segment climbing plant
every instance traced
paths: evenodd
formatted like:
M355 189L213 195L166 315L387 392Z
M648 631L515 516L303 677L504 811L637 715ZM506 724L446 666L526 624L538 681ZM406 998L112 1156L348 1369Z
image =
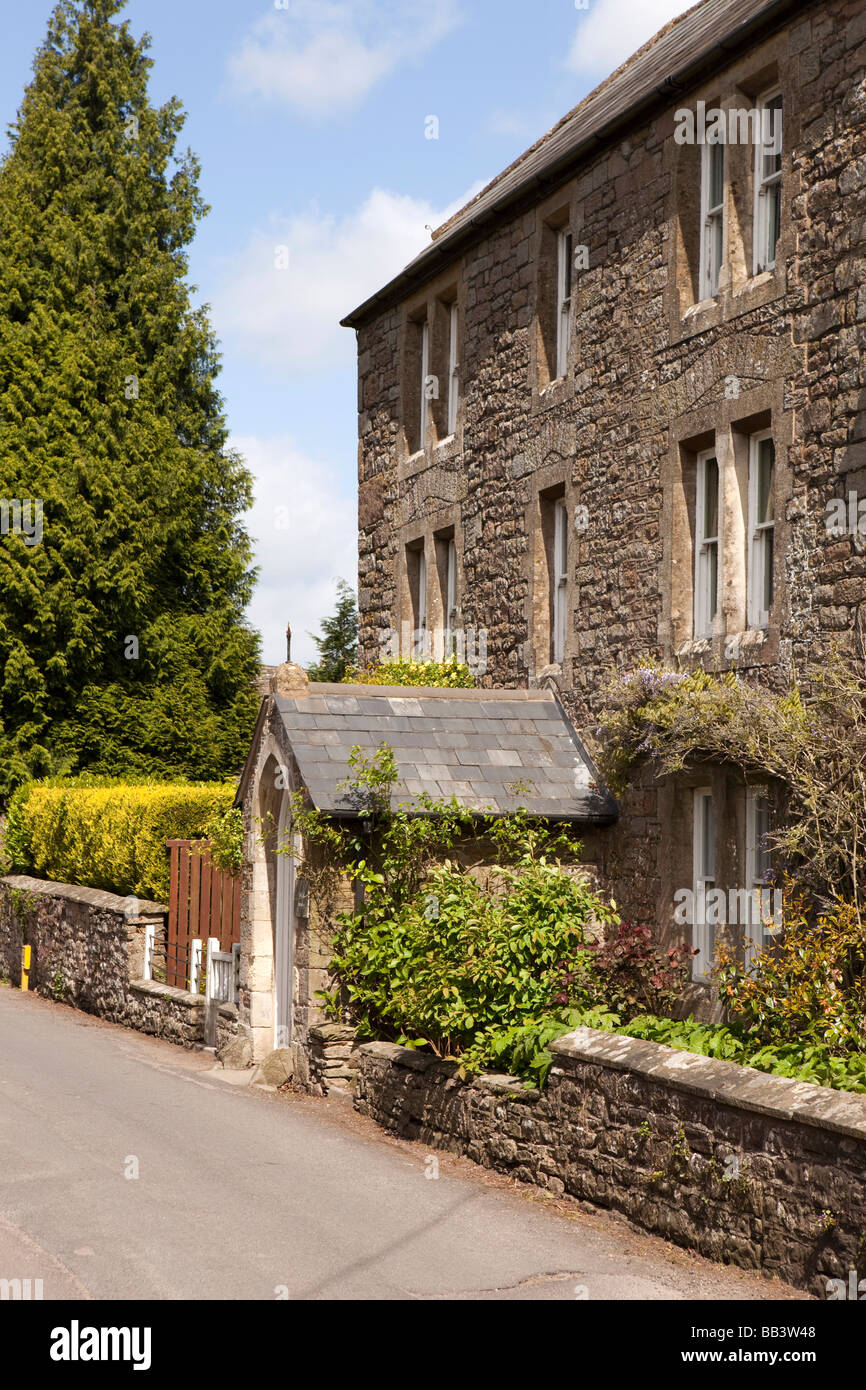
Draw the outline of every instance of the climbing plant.
M605 713L597 732L600 770L613 790L621 792L637 764L650 762L661 776L719 761L739 768L749 781L771 780L782 788L785 807L784 823L770 835L781 870L786 870L797 889L807 891L820 909L844 901L852 903L861 921L866 892L863 855L866 844L866 678L836 651L821 666L810 669L803 684L778 693L740 678L734 671L718 676L699 671L685 673L650 663L612 678L605 692Z

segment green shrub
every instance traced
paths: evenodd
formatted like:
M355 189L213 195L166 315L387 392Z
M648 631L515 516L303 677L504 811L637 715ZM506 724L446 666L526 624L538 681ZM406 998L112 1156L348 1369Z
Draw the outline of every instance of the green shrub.
M6 864L14 872L99 888L112 892L165 901L169 890L169 870L166 840L202 838L231 807L236 791L234 784L122 783L91 777L25 784L16 791L10 801L5 841Z
M211 815L205 823L204 833L209 843L209 851L211 860L219 869L230 872L238 872L242 866L243 850L243 817L240 808L233 805L228 808Z
M599 927L617 919L612 906L601 899L576 862L580 847L568 829L552 827L522 810L505 817L474 817L455 802L426 802L424 815L390 807L396 770L392 752L385 744L372 755L359 748L352 750L348 788L367 815L368 833L337 827L295 802L295 823L310 844L317 844L344 867L365 892L362 910L338 914L331 966L339 984L327 1001L330 1012L349 1015L368 1035L427 1043L442 1054L458 1054L480 1030L549 1011L569 975L568 1002L591 1002L586 976L593 956L592 939ZM483 839L488 868L475 874L452 855L456 845Z
M827 1047L800 1041L782 1043L774 1047L760 1045L759 1041L743 1027L703 1024L690 1019L678 1021L645 1014L626 1024L613 1012L597 1008L556 1012L509 1028L488 1030L478 1036L461 1058L462 1069L468 1072L493 1069L523 1077L529 1086L542 1086L554 1059L548 1047L555 1039L584 1025L751 1067L764 1072L841 1090L866 1094L866 1055L860 1052L837 1058Z
M784 871L821 911L829 912L840 898L852 903L864 921L862 848L866 840L866 808L862 772L866 757L866 678L843 652L831 649L821 664L808 666L802 684L780 694L729 671L719 676L697 670L690 672L667 670L652 660L632 671L613 675L603 695L604 705L598 730L598 765L604 781L616 793L625 789L634 767L649 762L658 778L714 763L738 769L748 781L773 784L784 806L781 824L767 836L766 847L773 851L780 877Z
M336 940L332 968L338 973L353 1010L371 1032L381 1034L383 1029L428 1042L441 1054L455 1054L471 1043L479 1029L544 1012L561 986L564 963L568 963L575 978L573 993L578 996L591 954L588 948L590 924L611 914L584 876L574 876L556 863L525 860L512 868L499 867L484 885L454 862L431 868L421 891L394 912L388 888L365 874L366 910L345 920Z
M453 657L442 661L423 659L400 659L382 663L368 670L351 667L343 678L343 683L356 684L407 686L431 686L465 688L474 688L475 682L470 667Z
M797 1037L799 1046L811 1042L837 1056L866 1051L866 930L853 903L840 903L814 920L804 910L803 902L787 891L784 900L784 927L749 967L738 961L731 950L723 945L718 948L716 973L720 998L735 1019L743 1024L756 1041L773 1046Z
M528 1087L542 1087L554 1059L547 1046L557 1038L582 1026L612 1031L619 1025L619 1017L600 1006L588 1009L574 1009L499 1029L489 1029L479 1033L461 1057L461 1071L469 1073L493 1069L525 1078Z

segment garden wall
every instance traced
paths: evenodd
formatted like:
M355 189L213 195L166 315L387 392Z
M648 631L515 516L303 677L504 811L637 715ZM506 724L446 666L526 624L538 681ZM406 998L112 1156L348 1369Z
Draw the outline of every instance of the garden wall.
M103 1018L189 1047L203 1040L204 998L144 977L145 927L155 925L157 960L163 959L167 908L159 903L115 895L96 889L18 876L0 878L0 976L17 986L21 979L22 945L31 945L30 989ZM217 1045L222 1046L237 1030L237 1010L235 1005L222 1005L219 1010Z
M550 1045L556 1060L543 1091L527 1090L514 1077L489 1075L462 1082L455 1077L456 1065L384 1042L361 1046L355 1107L397 1135L460 1154L513 1177L617 1211L642 1228L715 1260L763 1271L826 1298L828 1279L848 1280L851 1269L866 1277L866 1097L787 1079L638 1040L581 1028Z

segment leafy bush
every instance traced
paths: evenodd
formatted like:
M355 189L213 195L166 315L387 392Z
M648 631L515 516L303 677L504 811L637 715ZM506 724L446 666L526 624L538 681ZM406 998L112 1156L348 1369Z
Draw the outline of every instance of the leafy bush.
M343 678L343 683L357 684L408 686L433 686L463 688L472 688L476 684L469 665L454 658L449 658L442 661L423 659L400 659L382 663L365 671L352 667Z
M242 866L244 829L242 812L239 807L233 806L211 815L205 823L204 834L208 842L210 859L219 869L230 872L238 872Z
M595 954L592 964L593 983L598 1003L626 1019L648 1012L667 1013L682 994L690 974L690 963L695 951L686 944L662 952L653 942L649 926L628 922L611 922L605 929L603 940L594 945ZM554 1002L566 1004L569 980L566 976L563 990Z
M578 977L584 974L590 923L611 914L584 877L575 877L555 863L525 859L512 868L500 866L482 883L452 861L431 869L421 892L395 910L392 896L381 875L364 867L360 875L367 894L363 912L345 919L336 941L332 969L337 970L353 1012L371 1033L393 1032L429 1042L440 1054L457 1054L472 1041L479 1029L539 1014L549 1008L562 979L562 961L571 961Z
M10 801L5 840L6 860L11 871L164 901L170 888L166 840L204 837L215 830L215 817L224 816L234 802L235 784L124 783L86 777L47 783L27 783L17 789Z
M547 1047L555 1039L582 1026L614 1031L620 1022L617 1015L601 1007L586 1009L574 1009L504 1028L492 1028L480 1033L461 1056L461 1072L468 1073L494 1068L512 1075L524 1077L528 1086L542 1087L553 1062L553 1056Z
M844 1057L834 1056L828 1047L799 1040L781 1042L775 1046L761 1046L755 1036L741 1027L701 1024L693 1020L679 1021L649 1017L641 1017L615 1030L629 1036L643 1038L676 1048L753 1067L764 1072L844 1090L866 1093L866 1055L855 1052Z
M738 961L730 949L721 945L717 953L717 976L721 1000L756 1040L768 1045L785 1044L793 1037L820 1045L831 1054L841 1056L866 1049L866 932L853 905L839 902L833 910L811 921L801 902L789 892L785 894L784 929L748 968Z
M843 1057L833 1056L827 1047L798 1041L763 1047L744 1028L696 1023L693 1019L678 1021L646 1014L624 1024L615 1013L599 1008L556 1013L508 1029L486 1030L461 1057L462 1070L470 1072L493 1068L523 1077L529 1087L543 1085L554 1059L548 1045L558 1038L582 1025L659 1043L669 1047L753 1067L764 1072L847 1091L866 1093L866 1055L856 1052Z
M397 1037L431 1045L438 1053L456 1053L470 1043L478 1031L549 1011L566 971L573 976L569 997L589 1002L585 980L592 954L590 944L599 925L616 920L614 909L597 895L585 874L574 863L580 848L568 829L551 827L522 810L505 817L474 817L455 802L422 801L424 815L391 808L391 791L396 773L392 751L384 744L371 758L360 748L352 750L348 786L367 819L368 833L336 827L296 799L295 822L310 844L318 844L347 870L365 892L361 911L338 914L331 967L339 983L326 1002L334 1015L345 1011L368 1035ZM489 868L473 873L452 855L456 845L483 839Z

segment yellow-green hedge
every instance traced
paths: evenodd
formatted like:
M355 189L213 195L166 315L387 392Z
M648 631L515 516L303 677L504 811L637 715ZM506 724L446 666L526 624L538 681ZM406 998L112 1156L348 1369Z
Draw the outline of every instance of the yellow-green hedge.
M235 796L235 784L64 785L32 783L19 788L11 798L6 835L7 866L11 871L166 902L169 889L167 840L197 838L207 834L208 822L229 810Z
M408 658L392 660L366 670L353 667L348 669L342 683L355 684L474 688L475 680L469 665L454 658L438 661L424 657L416 659Z

